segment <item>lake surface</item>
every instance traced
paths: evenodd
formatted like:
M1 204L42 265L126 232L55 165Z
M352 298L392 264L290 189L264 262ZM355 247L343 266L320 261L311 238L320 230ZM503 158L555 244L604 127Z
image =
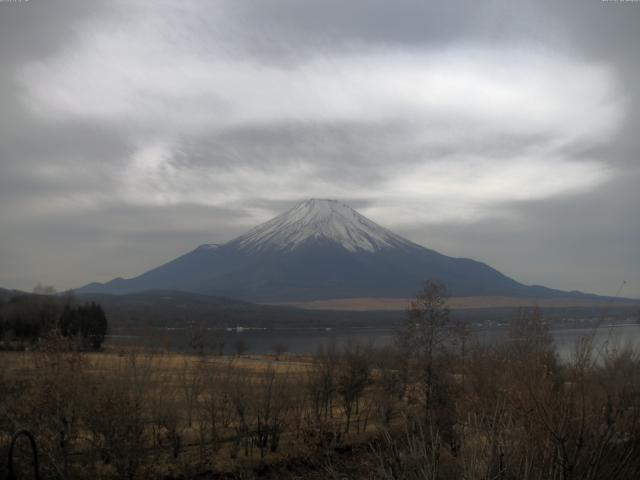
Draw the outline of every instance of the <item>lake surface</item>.
M333 345L339 347L351 344L382 346L391 344L395 338L395 328L361 327L362 328L326 329L243 329L224 330L204 329L197 331L186 329L158 329L141 331L119 331L107 337L106 345L112 348L131 346L143 346L167 349L180 352L192 352L200 349L207 353L218 353L233 354L239 352L253 354L266 354L273 353L277 346L288 353L309 354L315 353L322 346L326 347ZM601 326L595 332L595 347L601 350L622 348L628 345L640 347L640 325L636 324ZM594 332L594 328L566 328L551 330L561 359L570 359L575 351L576 342L581 338ZM508 340L509 327L492 327L472 329L472 336L482 344L495 344Z

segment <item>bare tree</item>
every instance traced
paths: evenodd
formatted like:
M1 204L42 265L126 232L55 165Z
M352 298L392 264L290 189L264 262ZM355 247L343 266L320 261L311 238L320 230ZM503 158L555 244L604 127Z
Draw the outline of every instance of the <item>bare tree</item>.
M436 366L437 357L443 352L449 331L450 318L447 300L446 288L443 284L431 281L424 283L422 292L411 302L403 328L399 333L399 341L407 358L407 371L413 372L413 383L420 388L419 395L423 403L426 421L430 419L434 393L438 372Z
M377 350L372 356L375 360L375 365L376 381L374 382L372 396L375 401L375 405L384 428L389 428L393 416L397 413L406 390L406 384L407 378L405 368L406 363L404 353L400 353L397 348L386 348Z
M332 416L332 408L337 386L335 377L338 361L338 357L335 346L333 345L327 348L320 347L317 353L313 359L313 365L307 376L307 388L313 405L313 409L317 421L325 421Z
M199 404L199 431L201 444L200 448L201 456L206 455L205 445L209 445L209 453L215 453L221 448L225 431L230 428L233 416L232 391L236 370L232 359L222 366L210 366L205 370L202 391L202 400Z
M148 443L147 430L149 420L146 405L149 387L156 381L152 355L141 356L133 352L120 358L106 377L93 378L86 404L85 423L90 435L89 439L102 460L114 466L119 477L133 480L144 462Z
M342 405L345 418L345 433L348 433L351 425L352 415L359 413L360 401L366 387L370 384L372 364L369 350L357 345L346 348L340 358L340 362L338 367L337 384L337 390L342 400Z

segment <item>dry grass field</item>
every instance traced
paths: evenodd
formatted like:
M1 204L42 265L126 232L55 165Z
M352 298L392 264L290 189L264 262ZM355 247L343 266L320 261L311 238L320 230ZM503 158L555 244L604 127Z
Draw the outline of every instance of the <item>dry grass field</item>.
M432 302L411 311L397 345L383 349L357 345L326 349L311 356L225 356L187 355L139 349L108 350L96 353L80 351L69 340L54 335L19 352L0 352L0 458L6 458L12 433L24 429L34 433L39 449L42 478L61 479L300 479L435 480L474 479L632 480L640 473L640 354L631 348L595 351L588 335L576 346L576 355L568 362L559 362L546 322L535 312L514 322L506 343L490 346L477 343L463 326L450 325L442 303ZM31 478L29 456L21 443L16 460L20 478ZM0 463L0 479L7 474Z
M448 299L447 304L451 309L511 308L525 308L538 307L559 308L582 307L604 308L610 306L610 301L595 301L591 299L567 298L542 299L499 296L476 296L472 297L452 297ZM339 299L318 300L305 302L292 302L281 304L305 309L320 310L363 311L403 311L407 309L413 299L409 298L345 298ZM615 305L622 306L635 304L618 301Z
M346 432L343 412L337 400L327 398L314 406L308 397L310 381L318 372L318 360L308 356L218 356L188 355L132 349L108 352L73 352L55 341L32 351L0 352L0 387L3 394L0 404L0 451L4 459L11 431L24 427L35 433L40 448L46 453L45 473L52 478L82 478L96 475L100 478L146 478L191 476L204 471L233 472L286 461L335 442L346 433L352 441L360 442L367 428L362 428L362 413L358 413L357 426L352 432Z

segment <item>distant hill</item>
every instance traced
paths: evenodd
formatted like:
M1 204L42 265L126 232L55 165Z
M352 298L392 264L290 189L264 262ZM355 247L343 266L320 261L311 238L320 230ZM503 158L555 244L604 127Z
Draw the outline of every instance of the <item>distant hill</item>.
M25 295L28 293L17 290L12 290L8 289L0 288L0 300L6 301L13 297L17 295Z
M381 306L359 310L351 310L340 304L331 309L319 309L297 308L290 306L254 304L222 297L179 291L149 291L130 294L115 295L111 294L82 294L77 296L78 301L94 301L102 305L112 327L131 327L135 328L158 327L185 327L192 324L200 326L230 328L228 327L302 328L395 326L405 318L405 308L395 304L393 311ZM551 304L543 307L545 318L555 323L567 318L598 318L605 314L609 317L618 321L637 316L639 306L627 304L613 304L607 308L588 306ZM452 316L455 320L478 322L508 322L519 316L520 307L513 305L489 306L467 306L453 305Z
M103 306L111 325L118 327L182 327L193 324L215 327L234 327L238 326L269 327L304 325L306 327L351 324L393 323L403 318L403 312L389 312L313 311L284 306L259 305L217 296L177 291L149 291L122 295L104 294L81 294L76 296L78 301L94 301Z
M409 298L415 296L424 280L438 280L444 282L453 296L491 296L537 298L603 298L578 292L566 292L539 286L528 286L514 280L485 264L471 259L450 257L416 244L374 223L348 206L335 200L313 200L303 202L285 213L222 245L204 245L174 260L131 279L115 279L105 284L93 283L77 290L78 293L98 293L121 294L157 290L179 290L270 303L351 298Z
M405 309L410 299L393 299L390 305L384 300L372 302L367 299L359 299L365 303L350 304L350 300L307 304L303 303L299 306L255 304L223 297L188 292L160 290L117 295L111 294L78 294L75 299L79 303L94 301L104 307L111 329L182 328L192 325L200 327L232 328L237 326L274 329L344 327L394 327L405 318ZM599 318L606 314L607 318L623 321L630 318L637 322L638 304L611 303L607 308L550 301L542 307L546 319L561 323L568 318ZM485 305L456 300L452 305L452 317L456 320L486 323L502 323L511 321L519 315L520 305L506 303ZM39 296L34 294L15 290L0 289L0 298L5 302L16 296Z

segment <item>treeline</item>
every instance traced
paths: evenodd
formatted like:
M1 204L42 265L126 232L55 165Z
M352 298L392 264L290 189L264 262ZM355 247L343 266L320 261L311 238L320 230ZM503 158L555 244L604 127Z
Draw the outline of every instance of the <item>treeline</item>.
M108 329L108 322L104 311L100 305L93 302L78 304L71 295L59 296L49 294L23 294L13 296L6 300L0 298L0 344L6 348L22 348L29 344L39 343L51 335L57 334L77 342L82 348L95 350L100 349Z
M181 478L431 480L529 480L636 479L640 470L640 356L637 349L595 344L593 334L579 341L571 361L559 362L548 325L538 311L525 312L514 320L506 342L488 346L476 341L466 326L452 323L441 286L430 282L412 305L394 346L382 349L364 345L324 348L311 358L288 357L277 359L197 355L189 357L146 351L124 351L117 355L92 355L66 349L57 338L24 355L17 377L8 363L0 363L0 458L5 457L8 435L23 427L34 433L42 452L42 470L47 478ZM20 463L27 472L28 460L22 455Z

